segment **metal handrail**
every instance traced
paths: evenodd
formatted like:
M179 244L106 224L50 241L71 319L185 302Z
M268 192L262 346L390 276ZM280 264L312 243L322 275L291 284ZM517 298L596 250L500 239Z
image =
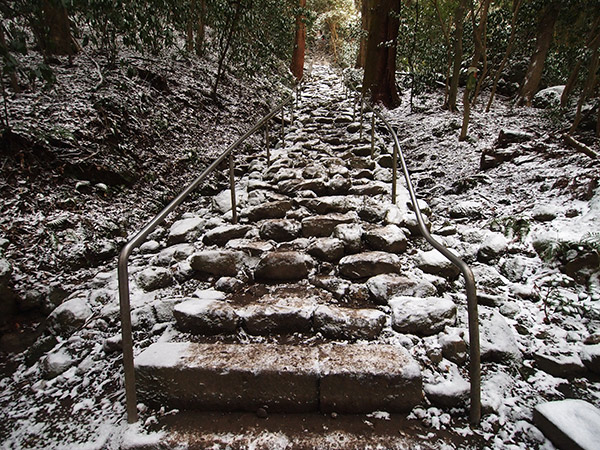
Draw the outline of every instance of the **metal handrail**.
M467 300L469 335L469 349L470 363L469 367L470 385L470 422L475 425L479 423L481 416L481 381L479 327L477 301L476 285L473 273L469 266L460 258L431 236L423 218L400 144L396 133L386 118L374 107L367 103L367 108L383 122L392 135L394 142L394 176L396 172L396 161L399 159L420 230L424 238L437 250L453 263L462 273L465 280ZM393 190L395 194L396 175L393 179ZM372 140L374 135L372 131Z
M287 98L265 116L253 127L223 152L190 184L160 212L151 220L132 238L125 245L120 252L118 260L118 278L122 332L123 359L125 383L127 419L129 423L137 422L137 399L135 383L135 376L129 283L128 262L130 256L134 249L140 246L151 232L195 190L226 158L230 157L230 175L232 198L232 220L236 222L237 218L235 210L235 185L233 177L233 165L232 152L259 129L266 125L268 131L268 123L280 110L282 114L282 128L285 122L285 106L291 104L292 109L294 105L294 93ZM295 88L296 97L300 96L299 82Z
M481 420L481 375L479 323L476 286L474 276L469 266L460 258L431 236L424 221L415 192L414 188L396 132L381 112L367 102L366 107L373 112L371 124L371 157L373 157L374 149L374 139L375 115L383 122L393 138L394 142L392 174L392 203L396 202L397 162L399 158L420 231L425 239L460 270L465 280L467 301L469 336L469 349L470 363L469 367L470 387L470 422L476 426ZM360 98L360 131L362 139L364 100L364 95L358 94L353 100L353 111L356 111L357 98ZM346 81L346 73L342 72L342 80L347 98L352 90L356 91L356 86Z

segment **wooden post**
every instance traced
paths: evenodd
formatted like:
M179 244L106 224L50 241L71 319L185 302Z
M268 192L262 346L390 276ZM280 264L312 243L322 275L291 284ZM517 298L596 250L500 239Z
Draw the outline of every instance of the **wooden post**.
M267 157L267 166L270 166L270 143L269 128L269 124L267 121L265 129L265 142Z
M375 146L374 147L375 131L375 113L373 110L371 121L371 159L373 159Z
M392 187L392 203L396 205L396 196L397 190L396 186L397 182L397 171L398 153L398 149L396 145L397 144L394 144L393 151L393 164L392 168L393 172Z

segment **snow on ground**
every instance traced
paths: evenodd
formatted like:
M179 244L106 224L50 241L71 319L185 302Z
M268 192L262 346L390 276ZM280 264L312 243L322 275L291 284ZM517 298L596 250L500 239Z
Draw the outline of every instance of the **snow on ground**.
M578 282L558 269L557 262L543 263L533 248L533 242L549 232L556 241L579 240L588 233L598 230L600 191L592 185L599 176L598 164L564 146L540 110L513 109L508 102L498 103L489 115L475 108L468 142L457 142L459 116L440 109L440 92L423 99L414 113L408 106L409 91L404 91L404 105L388 114L399 132L419 195L432 206L434 231L447 227L453 231L438 237L460 251L464 258L479 268L481 289L489 294L488 302L499 301L496 305L514 336L523 360L486 362L483 366L483 418L480 428L472 431L461 419L467 414L463 407L443 408L425 404L414 409L409 418L421 428L424 435L439 430L451 430L454 436L479 436L489 448L506 449L553 448L531 421L533 408L543 401L575 397L600 406L600 383L596 375L562 374L565 364L557 363L541 371L544 361L535 358L547 351L560 363L600 331L600 281L597 274ZM130 448L156 442L162 436L145 431L169 411L140 410L144 427L125 425L118 317L118 301L115 291L116 274L112 263L90 280L83 282L69 298L85 296L93 312L74 333L38 340L32 349L16 357L17 369L0 380L0 440L3 449L54 448L103 449ZM455 392L464 385L464 368L445 360L434 362L424 340L390 332L380 339L386 343L407 346L423 366L424 382L438 383L438 390ZM170 325L158 324L144 314L144 306L153 304L154 297L134 288L132 299L140 315L134 315L135 340L142 349L156 341L178 340ZM501 129L516 129L533 134L531 141L515 148L514 158L488 170L480 170L481 151L494 147ZM494 263L503 273L493 272L477 262L477 250L486 231L502 232L509 238L508 251ZM269 433L254 435L253 447L287 448L290 439L284 435ZM460 278L452 287L459 309L459 328L465 329L466 319ZM535 220L530 213L538 205L553 211L554 219ZM379 410L364 419L386 421L389 415ZM221 443L238 442L236 435L220 434ZM463 209L464 214L456 211L457 204L470 201ZM133 277L142 267L131 267ZM515 225L520 218L525 232ZM455 439L453 446L461 448L460 439Z

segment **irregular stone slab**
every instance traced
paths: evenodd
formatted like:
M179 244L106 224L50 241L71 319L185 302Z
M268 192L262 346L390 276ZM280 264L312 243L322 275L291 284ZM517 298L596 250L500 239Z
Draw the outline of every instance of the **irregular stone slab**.
M463 336L466 336L466 330L457 331L456 329L446 328L446 332L439 335L439 342L442 348L443 357L459 365L464 363L467 359L467 344Z
M250 225L241 225L237 224L235 225L226 225L214 228L206 233L203 238L203 242L207 245L211 245L224 246L228 242L233 239L243 238L252 228Z
M470 383L462 377L459 373L455 373L452 380L446 380L437 384L424 384L424 391L428 399L435 405L446 407L456 407L465 403L468 399L470 391Z
M320 404L322 412L328 413L332 412L357 414L381 410L389 412L407 412L420 403L422 396L422 384L420 366L403 347L387 345L355 345L325 345L320 347L319 354L321 375L320 390Z
M381 333L386 321L386 314L376 309L358 309L338 307L331 307L323 305L317 308L314 312L314 326L315 332L321 332L323 336L333 339L374 339Z
M314 213L322 215L332 213L347 213L356 210L360 204L359 200L354 197L342 196L326 196L313 199L305 199L300 201L301 205L307 208Z
M402 296L392 298L388 303L392 310L392 327L398 332L410 334L415 334L423 336L432 335L441 331L447 326L453 326L456 321L456 305L450 299L432 297L426 298L422 298Z
M336 226L333 232L333 236L343 242L346 253L356 253L360 251L362 242L363 230L362 226L359 224L341 224Z
M68 335L82 327L91 316L92 315L92 311L85 298L74 298L64 302L52 311L48 318L48 328L55 333L61 335Z
M367 196L384 195L388 193L389 189L387 185L382 183L378 183L369 183L361 185L354 185L348 190L349 194L357 195L362 196Z
M265 344L248 344L242 345L215 343L209 344L179 343L154 343L135 359L137 388L140 399L148 404L173 408L215 411L255 411L259 408L267 407L269 412L302 412L318 410L319 382L318 348L311 347Z
M254 222L266 219L277 219L284 218L287 212L292 209L293 203L289 200L284 200L280 201L277 201L261 204L249 209L246 214L249 220Z
M459 268L457 267L448 259L437 250L434 249L426 252L420 251L419 250L416 258L415 263L424 272L440 276L451 279L456 277L460 272Z
M401 268L401 263L399 258L396 254L376 251L371 252L367 252L346 256L340 260L338 268L340 275L346 278L357 279L366 278L385 273L399 273Z
M304 237L326 237L330 236L337 225L342 224L355 222L357 218L355 214L344 214L332 213L332 214L308 217L302 220L302 233Z
M259 262L255 270L254 275L255 279L260 280L283 281L290 281L303 279L307 277L310 269L314 265L312 260L308 255L293 251L282 251L280 252L271 252L266 254Z
M539 404L535 407L533 413L534 423L555 446L562 450L596 450L600 441L600 410L584 400L570 399Z
M171 245L183 242L190 242L197 238L201 231L204 224L204 220L198 217L193 218L183 219L175 222L170 228L166 244Z
M52 379L63 373L75 364L76 364L76 361L65 348L61 348L58 350L50 353L43 359L42 366L42 373L45 379Z
M266 221L261 225L259 233L261 239L266 240L273 240L277 242L287 242L296 239L300 234L301 227L300 223L294 220L278 219L271 219Z
M165 248L157 255L156 260L156 264L165 266L173 264L175 262L179 262L184 260L188 258L196 249L192 244L184 243L180 243Z
M386 251L392 253L401 253L405 251L407 247L407 241L406 237L400 228L395 225L388 225L381 228L377 228L369 231L364 234L364 238L371 249L374 250Z
M561 101L561 97L565 89L565 85L559 85L546 88L539 91L535 94L532 100L532 105L536 108L545 108L558 107ZM529 136L527 139L518 140L514 142L522 142L533 139L535 137L529 133L519 132L518 133Z
M464 201L457 204L450 209L450 216L453 218L477 218L481 217L484 206L482 203L474 201Z
M285 334L302 333L309 332L312 328L312 322L313 312L316 307L316 303L305 299L295 299L270 299L267 303L263 303L247 306L239 313L243 320L243 326L249 334L256 335Z
M437 290L433 284L425 280L415 280L402 275L392 274L381 274L369 279L366 284L372 298L374 302L383 305L387 305L389 299L398 295L416 297L430 297L436 294Z
M246 256L244 253L238 251L220 250L209 250L200 252L193 255L190 259L190 264L193 270L203 273L219 276L235 276L239 271L243 269Z
M318 238L309 246L307 250L310 255L320 260L330 262L336 262L344 256L345 251L344 244L341 240L334 238Z
M552 205L536 205L531 212L532 217L536 220L542 222L548 222L553 220L557 217L560 210L558 206Z
M480 262L489 263L494 261L506 252L508 247L508 241L502 233L491 232L485 235L484 241L478 251L477 257Z
M563 378L567 378L579 376L585 373L587 370L580 357L576 353L570 352L562 353L549 348L540 352L536 352L533 356L537 366L541 370L554 376Z
M227 334L234 333L240 320L234 309L224 301L208 299L188 299L174 306L173 314L177 323L177 327L182 331L204 335Z
M253 256L259 256L264 253L274 250L274 246L272 243L261 241L253 241L246 239L235 239L230 241L226 244L226 248L234 250L241 251L248 253Z
M594 345L586 345L582 347L579 354L581 359L583 363L590 371L600 375L600 344L596 344Z
M351 287L351 283L345 280L336 277L330 276L317 276L310 278L310 282L315 286L325 290L333 294L336 299L340 299L346 295Z
M220 212L224 214L232 210L232 206L231 197L231 191L228 189L222 191L217 195L213 197L212 202L213 208ZM246 190L240 185L236 185L236 198L238 207L244 203L247 199L248 195Z
M137 282L140 287L146 291L152 291L166 287L172 284L173 280L172 272L168 268L158 267L149 267L139 272L137 276Z
M481 361L488 361L506 363L504 364L519 362L522 357L521 351L519 349L514 334L512 330L502 315L497 311L487 307L479 306L480 326L480 339Z

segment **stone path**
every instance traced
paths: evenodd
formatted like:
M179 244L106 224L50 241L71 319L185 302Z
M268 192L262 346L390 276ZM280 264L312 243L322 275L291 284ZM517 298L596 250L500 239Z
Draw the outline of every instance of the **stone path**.
M393 412L409 411L423 399L420 366L401 345L387 345L385 336L399 333L424 336L436 334L456 324L457 306L451 299L438 297L436 283L457 278L457 274L440 255L418 251L411 239L418 232L406 189L399 183L397 205L391 204L391 157L383 140L377 140L372 159L368 128L362 133L351 103L345 100L338 78L325 68L316 68L319 83L308 84L293 122L287 127L285 137L270 151L270 162L265 156L253 154L237 179L238 224L231 224L231 198L228 189L213 197L208 209L187 214L142 246L141 252L150 265L132 273L141 290L158 294L152 305L154 314L166 323L175 320L176 334L170 343L155 343L135 359L140 400L154 404L207 410L254 411L261 407L280 412L315 411L357 413L381 409ZM203 287L185 296L166 295L173 283L189 284L189 279L203 281ZM420 270L407 255L418 253ZM458 395L463 398L467 390L464 385ZM422 210L431 212L423 201Z

